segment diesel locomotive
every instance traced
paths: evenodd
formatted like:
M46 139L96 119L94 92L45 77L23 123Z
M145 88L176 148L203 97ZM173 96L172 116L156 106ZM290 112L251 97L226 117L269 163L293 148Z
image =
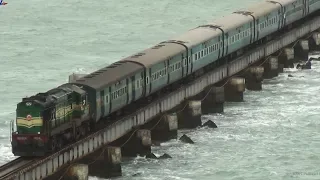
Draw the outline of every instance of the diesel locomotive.
M251 44L266 42L277 31L291 27L293 23L320 9L320 0L274 0L272 1L263 1L255 4L244 10L237 11L227 16L197 27L181 35L160 43L152 47L100 69L73 82L64 84L47 92L38 94L27 98L23 98L21 102L17 104L16 115L16 131L12 132L12 151L15 156L43 156L48 153L54 152L60 149L66 144L76 141L89 133L98 122L114 113L119 111L124 107L139 100L152 96L167 87L173 85L183 79L187 79L203 71L206 67L216 63L223 63L240 54Z

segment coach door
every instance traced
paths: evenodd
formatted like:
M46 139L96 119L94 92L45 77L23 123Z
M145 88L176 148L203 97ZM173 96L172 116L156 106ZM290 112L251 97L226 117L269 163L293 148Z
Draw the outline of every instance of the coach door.
M100 91L100 97L101 101L100 99L101 103L100 101L101 105L101 117L105 116L105 99L104 90Z

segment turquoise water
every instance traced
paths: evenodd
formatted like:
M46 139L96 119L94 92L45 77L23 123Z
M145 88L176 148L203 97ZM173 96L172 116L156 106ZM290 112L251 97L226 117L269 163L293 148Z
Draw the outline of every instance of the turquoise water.
M46 91L67 81L68 75L74 72L81 73L88 73L113 62L202 24L214 18L225 15L259 0L229 0L221 1L215 0L191 1L183 0L171 1L167 0L159 1L138 0L134 1L115 0L91 1L58 1L26 1L18 0L8 1L9 5L0 7L0 139L0 165L13 159L9 140L9 121L14 119L16 104L25 96L29 96L38 92ZM220 128L214 130L203 128L185 132L197 143L193 145L187 145L173 140L153 149L156 154L169 153L174 159L162 160L149 160L139 157L131 161L122 163L124 176L119 179L132 179L131 174L140 173L135 179L223 179L231 180L240 179L320 179L320 171L317 165L320 161L317 153L319 149L319 100L318 91L320 64L316 63L313 70L298 71L289 70L275 79L265 81L261 92L245 91L245 103L227 103L224 114L203 117L204 120L211 119L215 121ZM292 78L287 77L289 73L295 76Z

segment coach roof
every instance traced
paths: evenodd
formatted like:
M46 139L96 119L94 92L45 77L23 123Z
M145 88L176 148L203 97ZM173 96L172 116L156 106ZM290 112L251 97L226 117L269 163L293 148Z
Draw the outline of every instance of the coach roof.
M268 1L271 3L279 3L283 5L284 6L295 3L296 2L298 1L296 0L272 0L272 2Z
M185 45L189 46L187 47L192 47L201 43L203 43L215 37L222 35L222 31L216 28L204 27L199 26L201 27L199 27L192 29L185 33L179 36L170 39L173 39L171 40L183 41Z
M163 42L158 44L157 45L140 52L132 56L123 59L121 62L126 61L137 63L139 63L148 68L152 66L153 65L168 59L176 55L185 51L187 50L182 46L183 45L172 43L167 43Z
M253 16L257 17L255 18L263 16L267 14L270 14L272 11L280 9L281 5L275 2L262 1L262 2L255 3L255 4L247 8L246 7L246 11L251 12Z
M237 13L232 13L232 14L225 16L216 20L212 21L208 23L205 24L210 25L215 25L220 27L224 30L226 31L233 30L238 27L250 22L253 20L251 16L247 16Z
M75 81L76 84L85 85L95 89L98 90L105 87L106 86L114 83L125 78L133 75L143 69L144 68L140 65L136 63L124 61L118 61L104 68L98 70Z

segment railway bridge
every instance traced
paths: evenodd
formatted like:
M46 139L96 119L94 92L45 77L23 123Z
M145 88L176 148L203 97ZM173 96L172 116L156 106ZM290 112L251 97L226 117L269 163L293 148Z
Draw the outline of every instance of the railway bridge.
M193 128L202 125L201 119L201 115L214 113L223 112L223 103L226 101L238 102L243 100L243 93L245 89L252 90L262 90L261 82L265 78L273 78L283 71L283 68L291 67L296 57L304 60L310 49L317 50L320 44L320 34L318 30L320 27L320 17L313 16L303 23L294 27L290 31L279 33L278 37L271 40L264 44L251 49L240 56L235 58L227 64L223 64L214 70L204 74L193 81L178 88L174 91L150 103L140 107L138 111L119 119L115 122L88 136L48 156L39 158L18 158L0 167L0 179L9 180L71 179L71 177L76 177L79 179L86 179L88 175L97 176L104 178L121 175L121 160L122 156L127 156L132 157L138 154L152 157L151 148L153 141L163 141L177 137L177 130L183 128ZM71 76L70 78L71 82L75 76Z

